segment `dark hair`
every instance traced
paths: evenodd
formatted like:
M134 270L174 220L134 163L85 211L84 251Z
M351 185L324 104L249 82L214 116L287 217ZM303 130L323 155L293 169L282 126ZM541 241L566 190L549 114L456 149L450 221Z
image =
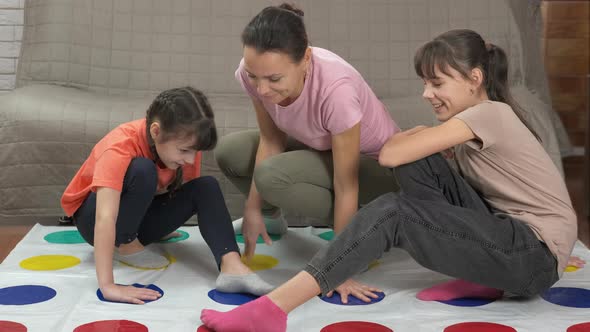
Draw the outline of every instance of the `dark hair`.
M270 6L265 8L250 21L243 31L241 37L243 45L255 48L258 53L263 53L269 51L279 52L287 54L295 63L299 63L303 58L309 44L308 38L303 20L304 12L291 4L284 3L279 6Z
M198 151L211 150L214 148L217 142L217 133L212 109L205 95L200 91L191 87L185 87L181 88L174 88L161 92L150 105L146 113L146 132L148 144L156 162L160 159L155 146L155 143L150 134L150 127L153 122L157 120L160 124L163 141L175 138L195 137L196 141L192 148ZM166 189L172 194L181 187L183 179L182 167L177 168L175 179Z
M473 30L459 29L443 33L421 47L416 53L414 59L414 65L417 75L423 78L431 79L435 77L435 69L437 68L445 74L450 76L448 67L455 69L466 79L470 80L469 72L474 68L480 68L484 74L483 84L490 100L502 102L511 106L517 116L522 122L533 134L539 140L541 139L528 123L525 112L516 102L509 91L508 80L508 59L502 48L492 44L486 44L481 36Z

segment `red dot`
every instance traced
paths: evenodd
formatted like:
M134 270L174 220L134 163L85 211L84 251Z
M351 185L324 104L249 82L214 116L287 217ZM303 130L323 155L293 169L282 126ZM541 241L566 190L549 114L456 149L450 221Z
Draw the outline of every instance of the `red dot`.
M355 321L350 321L346 322L342 322L336 323L323 327L320 332L382 332L393 332L393 330L379 324L369 322Z
M23 325L19 323L8 321L0 321L0 332L26 332L27 328Z
M444 329L444 332L518 332L514 328L500 324L483 322L468 322L466 323L461 323L450 326Z
M570 326L567 330L567 332L590 332L590 322L585 322L587 323L582 323Z
M141 324L132 321L124 320L105 320L85 324L75 328L73 332L93 332L97 331L106 332L148 332L148 328Z
M196 332L213 332L215 331L210 329L204 325L200 325L202 326L199 326Z

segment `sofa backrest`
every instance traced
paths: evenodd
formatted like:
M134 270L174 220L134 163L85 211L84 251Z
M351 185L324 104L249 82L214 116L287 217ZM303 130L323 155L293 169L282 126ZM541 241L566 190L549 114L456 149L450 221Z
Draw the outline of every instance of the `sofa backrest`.
M234 72L241 58L240 33L250 19L264 7L279 2L266 0L169 0L27 0L25 11L25 29L17 80L17 87L37 82L49 82L75 86L112 95L146 96L174 86L190 84L208 93L243 93L234 78ZM514 84L523 82L521 39L507 1L488 0L300 0L295 2L306 12L305 19L312 44L335 51L358 69L380 98L400 97L420 94L422 84L413 71L413 54L419 46L441 32L454 28L471 28L482 34L488 41L498 44L506 50L511 60L511 79Z

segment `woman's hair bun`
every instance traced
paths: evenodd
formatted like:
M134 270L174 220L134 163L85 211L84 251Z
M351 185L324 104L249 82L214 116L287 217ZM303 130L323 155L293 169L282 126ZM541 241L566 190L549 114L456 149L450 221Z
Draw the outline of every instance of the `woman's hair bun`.
M303 17L304 16L304 12L293 4L289 3L284 3L278 6L278 8L279 8L290 11L294 13L299 16Z

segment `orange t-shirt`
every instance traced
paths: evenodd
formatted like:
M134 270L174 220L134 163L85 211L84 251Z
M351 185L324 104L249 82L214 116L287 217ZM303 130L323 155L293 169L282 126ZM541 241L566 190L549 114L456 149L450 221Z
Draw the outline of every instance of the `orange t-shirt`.
M141 119L122 124L110 132L95 145L87 159L76 174L62 195L61 202L62 207L68 216L72 216L81 205L91 191L95 192L98 187L106 187L122 191L124 177L133 158L139 157L155 159L149 148L146 135L146 119ZM158 190L164 190L173 180L177 171L156 165L158 180ZM183 167L183 181L189 181L200 176L201 152L197 152L193 166L187 163Z

